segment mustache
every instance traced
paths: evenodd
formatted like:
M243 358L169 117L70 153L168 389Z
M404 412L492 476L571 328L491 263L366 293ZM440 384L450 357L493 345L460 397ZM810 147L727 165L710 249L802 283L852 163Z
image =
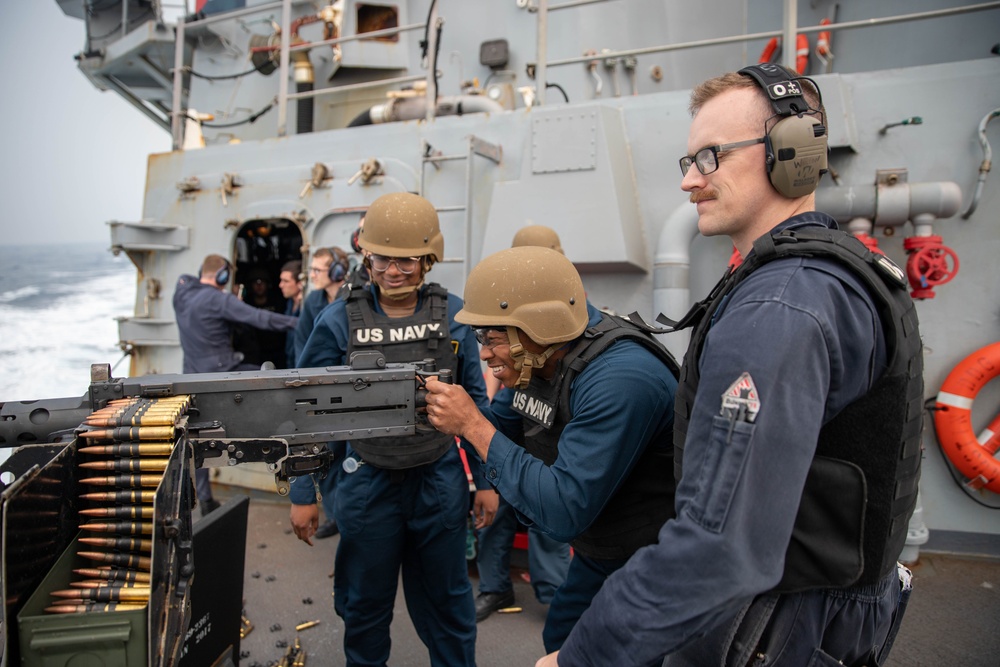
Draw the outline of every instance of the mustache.
M717 198L717 193L709 190L702 190L700 191L692 192L689 197L690 203L695 204L704 201L713 200Z

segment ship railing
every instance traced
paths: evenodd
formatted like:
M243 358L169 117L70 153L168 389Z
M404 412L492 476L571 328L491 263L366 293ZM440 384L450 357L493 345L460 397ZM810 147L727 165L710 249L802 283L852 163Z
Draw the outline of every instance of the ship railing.
M177 20L171 127L174 149L179 148L182 143L183 120L185 112L182 108L184 37L186 29L236 17L282 8L278 99L278 137L287 134L287 107L289 101L352 90L413 82L426 79L428 96L432 99L437 97L436 61L430 60L426 75L413 75L294 93L288 91L289 71L292 52L328 45L332 46L356 40L387 36L441 25L436 3L432 3L427 22L408 25L293 46L290 41L291 10L292 0L282 0L216 15L187 23L181 18ZM783 25L781 29L602 53L602 58L613 59L781 37L789 44L793 44L798 33L832 32L938 18L1000 8L999 1L853 21L798 27L797 0L783 0ZM546 92L546 73L548 68L584 63L593 60L593 55L587 55L549 60L547 54L548 13L555 11L582 7L608 0L571 0L550 6L548 0L519 0L519 6L536 14L537 36L536 62L527 65L535 70L535 80L540 82L535 93L535 104L544 105ZM794 68L796 54L794 49L783 49L783 65ZM428 33L428 54L436 52L437 29L429 29ZM427 121L433 120L436 105L427 104Z
M214 22L281 8L281 31L279 75L279 90L277 98L278 116L278 136L285 136L287 132L288 102L322 95L362 89L415 82L426 79L428 95L435 99L437 95L437 81L434 70L436 64L432 60L426 76L416 75L377 80L309 91L290 93L288 72L291 61L291 53L323 46L332 46L358 40L385 37L411 31L422 30L439 22L435 2L432 6L427 23L418 23L313 42L306 44L292 45L290 32L292 0L280 1L216 15L185 23L182 17L177 22L173 89L171 134L175 151L183 142L183 120L185 113L182 107L184 40L185 30L194 27L201 27ZM427 53L432 54L436 51L437 30L428 30L428 40ZM432 120L435 109L434 105L428 105L427 119Z
M798 33L832 32L842 30L871 27L911 21L931 19L1000 8L1000 2L989 2L937 10L933 10L853 21L801 27L797 26L797 0L783 0L783 29L738 35L602 53L601 58L613 59L741 42L782 37L785 44L794 44ZM546 68L589 62L595 59L593 55L547 60L547 29L549 12L592 4L607 0L577 0L550 6L547 0L521 0L521 7L537 14L537 53L534 65L536 81L540 82L535 95L536 104L545 104ZM794 70L796 54L795 49L784 49L782 55L783 65Z

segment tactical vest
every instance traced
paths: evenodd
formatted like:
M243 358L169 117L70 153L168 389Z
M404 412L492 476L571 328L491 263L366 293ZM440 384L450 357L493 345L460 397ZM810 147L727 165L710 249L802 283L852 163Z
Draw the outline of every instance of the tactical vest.
M571 543L580 554L597 559L625 559L642 547L656 542L659 530L666 521L674 516L674 495L675 485L672 474L672 450L669 433L665 433L666 442L648 443L629 475L592 524ZM567 355L560 360L554 377L548 381L534 374L528 387L514 392L512 407L521 415L525 437L524 448L547 465L552 465L558 455L558 441L563 430L572 417L569 400L572 382L590 363L613 343L622 338L640 343L664 362L676 379L679 370L676 361L660 343L628 321L604 314L600 323L585 330L580 340ZM615 447L614 441L598 445ZM658 451L656 444L664 445Z
M347 297L346 311L348 316L350 338L348 346L348 359L355 350L376 350L382 353L387 362L410 363L433 358L438 369L450 369L457 376L458 358L450 336L447 290L435 283L428 283L424 292L421 308L408 317L392 318L375 312L372 291L365 287L353 287ZM412 436L352 440L351 445L368 463L377 467L391 469L405 469L434 462L455 444L455 438L434 430L427 432L418 432Z
M742 265L728 275L681 321L695 327L684 363L675 403L675 476L680 479L685 436L699 380L698 364L705 338L726 297L757 268L770 261L791 256L829 257L842 263L863 281L878 311L886 337L888 366L873 388L822 426L786 555L783 578L776 589L778 593L873 584L893 570L907 534L909 519L915 506L920 467L920 443L923 390L923 360L915 307L907 292L904 273L883 255L873 253L849 233L825 228L812 227L762 236Z

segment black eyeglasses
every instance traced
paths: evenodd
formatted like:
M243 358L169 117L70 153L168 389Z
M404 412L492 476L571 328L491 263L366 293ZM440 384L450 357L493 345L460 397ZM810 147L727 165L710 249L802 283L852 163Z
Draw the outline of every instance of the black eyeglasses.
M718 154L762 143L766 140L764 136L760 138L732 143L707 147L700 150L693 156L686 156L679 159L682 176L686 176L692 165L696 165L701 174L707 175L716 171L719 167Z
M390 265L395 263L398 271L405 275L410 275L417 269L421 261L421 257L392 258L372 253L369 257L372 268L379 273L387 271Z
M478 343L485 348L491 349L498 345L509 343L505 327L482 327L473 329L475 337ZM489 332L497 332L503 334L502 338L497 338L491 341L489 338Z

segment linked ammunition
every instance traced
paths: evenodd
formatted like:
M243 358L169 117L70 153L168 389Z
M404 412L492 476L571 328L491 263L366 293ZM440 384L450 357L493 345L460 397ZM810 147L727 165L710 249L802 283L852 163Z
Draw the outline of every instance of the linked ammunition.
M80 537L79 542L92 546L111 548L123 551L139 551L149 553L152 549L152 539L146 539L127 537Z
M126 568L135 568L147 571L151 570L151 558L146 556L140 556L136 554L80 551L77 555L86 559Z
M69 585L74 588L89 589L106 587L115 588L133 588L137 585L142 586L148 586L148 583L124 582L110 582L104 579L92 579L90 580L71 581Z
M89 589L68 589L52 591L51 596L58 598L90 600L97 602L142 601L148 600L150 593L150 586L137 586L132 588L108 587Z
M106 602L84 601L77 603L72 603L76 601L67 601L51 606L45 608L45 612L59 614L123 611L129 611L142 609L147 606L145 602Z
M82 462L78 464L80 468L91 470L108 470L128 472L140 472L144 471L161 472L166 470L169 460L165 458L121 458L123 459Z
M103 415L95 413L85 419L83 423L88 426L95 427L108 427L113 428L147 426L172 426L183 412L177 408L169 410L144 412L136 414L127 412L116 414L112 413Z
M174 438L174 426L140 426L138 427L123 427L86 431L78 435L86 439L130 441L135 440L143 441L148 440L161 440Z
M173 451L174 444L168 441L161 443L123 443L108 445L100 445L88 446L79 448L79 453L90 454L120 456L169 456Z
M128 583L150 583L151 575L149 572L140 572L136 570L124 569L107 566L102 566L95 568L84 568L74 569L73 571L76 575L112 582L116 581Z
M131 474L123 474L110 476L85 478L78 481L82 484L104 486L113 486L126 488L145 487L157 487L162 479L162 475L148 474L133 475Z
M246 617L241 615L240 637L244 638L251 633L254 628L253 624Z
M155 499L155 491L151 490L118 490L120 491L97 492L81 494L80 498L84 500L102 502L131 503L153 503Z
M91 517L126 519L148 519L153 518L154 509L152 505L126 505L128 506L107 507L93 508L78 510L82 516Z
M88 531L99 532L116 533L124 535L132 534L133 535L137 534L152 535L153 522L121 521L114 521L112 522L94 522L81 525L79 529Z

